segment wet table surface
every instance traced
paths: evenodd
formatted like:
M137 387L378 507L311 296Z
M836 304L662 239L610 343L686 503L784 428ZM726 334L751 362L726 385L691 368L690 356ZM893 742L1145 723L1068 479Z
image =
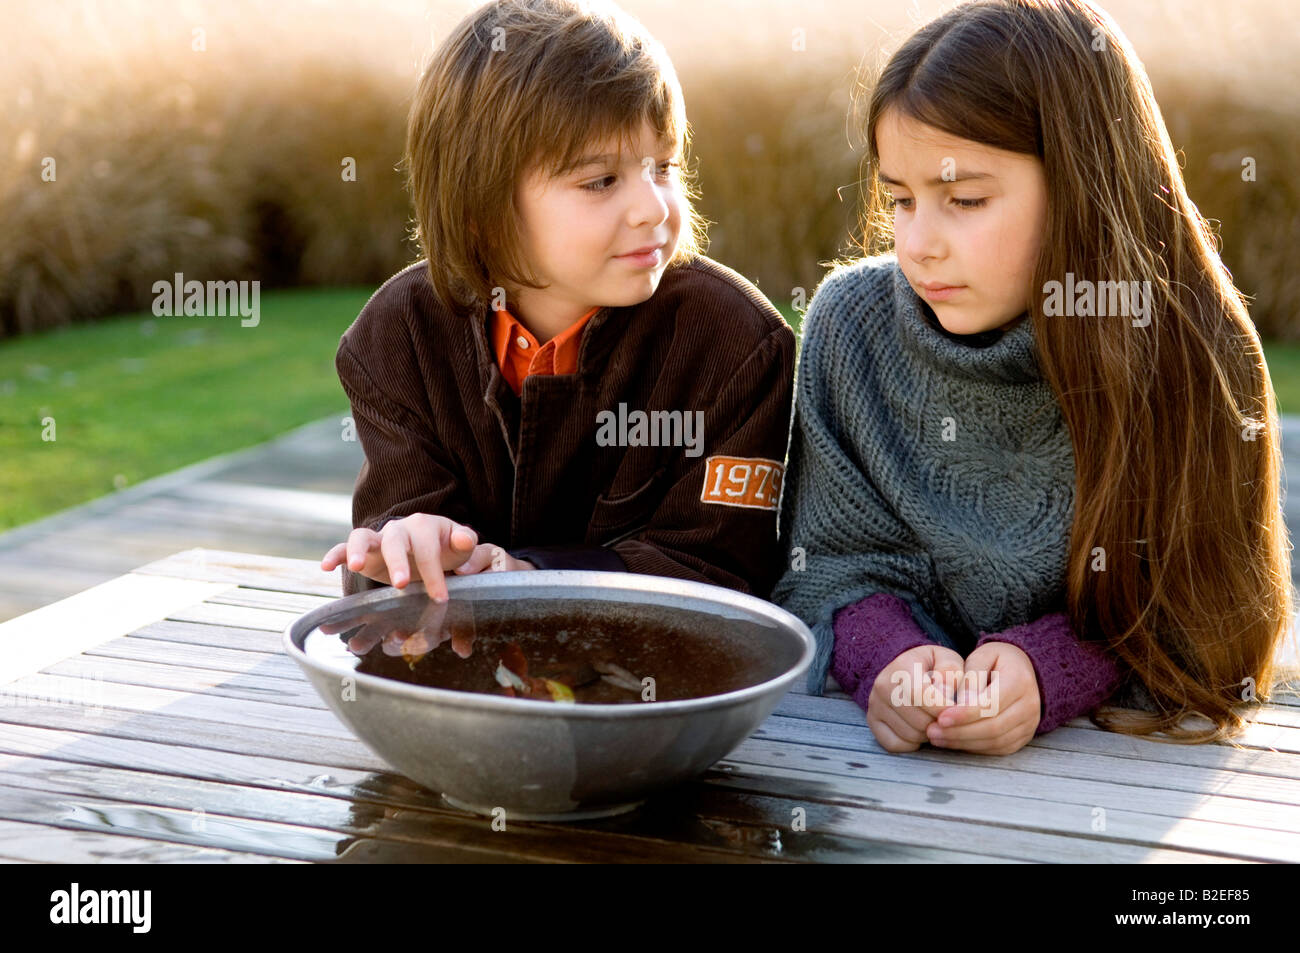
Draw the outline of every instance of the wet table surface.
M816 698L793 690L756 732L699 778L653 797L632 814L573 824L512 821L504 831L395 773L334 717L281 647L281 632L300 614L340 597L340 575L323 573L316 562L199 549L179 553L0 626L0 860L46 862L990 862L1300 862L1300 693L1279 694L1234 745L1170 745L1103 732L1080 718L1005 758L934 749L891 755L877 745L858 706L840 691Z

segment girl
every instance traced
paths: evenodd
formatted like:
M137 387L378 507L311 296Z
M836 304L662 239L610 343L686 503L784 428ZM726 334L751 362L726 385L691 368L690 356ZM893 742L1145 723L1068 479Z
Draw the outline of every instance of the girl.
M789 565L772 597L812 626L819 646L808 688L820 694L827 671L864 709L876 739L889 751L912 751L924 743L1003 754L1112 698L1128 708L1092 720L1110 730L1187 741L1215 740L1242 726L1241 704L1268 695L1291 609L1289 548L1279 502L1280 454L1276 401L1255 328L1214 247L1212 232L1189 198L1145 70L1110 16L1083 0L980 0L958 6L914 34L888 62L871 92L865 127L868 198L863 218L862 260L840 264L819 286L806 316L781 529ZM1198 731L1180 725L1193 712L1213 723Z

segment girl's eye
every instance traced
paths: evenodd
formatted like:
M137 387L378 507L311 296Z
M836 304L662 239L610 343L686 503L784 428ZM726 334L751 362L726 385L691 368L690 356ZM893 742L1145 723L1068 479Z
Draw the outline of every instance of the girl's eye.
M952 200L959 208L966 209L974 209L982 207L986 204L987 198L971 199L955 199ZM892 197L887 200L887 209L891 211L897 208L901 208L905 210L910 210L910 204L913 200L909 198L899 199L893 199Z
M582 185L581 189L594 193L602 193L610 190L603 184L617 179L617 176L611 175L596 181ZM670 178L673 174L673 168L681 167L678 161L666 161L659 163L657 173L660 178Z

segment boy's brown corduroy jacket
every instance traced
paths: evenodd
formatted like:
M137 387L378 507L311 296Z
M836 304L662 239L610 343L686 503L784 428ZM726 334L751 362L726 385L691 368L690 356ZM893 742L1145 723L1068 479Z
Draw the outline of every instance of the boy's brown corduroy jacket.
M505 382L489 345L486 307L475 313L451 313L437 303L424 260L404 269L379 287L341 339L335 361L365 456L353 495L352 525L379 530L387 521L420 512L448 517L476 529L480 542L494 543L541 568L580 568L639 572L709 582L766 597L784 568L776 533L776 517L789 434L796 339L776 309L743 276L705 257L666 269L653 296L637 306L601 308L584 328L576 374L528 376L518 398ZM344 595L382 585L342 567ZM686 414L702 424L702 440L689 447Z

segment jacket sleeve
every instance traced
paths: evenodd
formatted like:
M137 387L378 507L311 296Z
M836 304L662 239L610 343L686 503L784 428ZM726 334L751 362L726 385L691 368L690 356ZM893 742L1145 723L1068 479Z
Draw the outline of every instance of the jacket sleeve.
M1080 639L1065 612L1055 612L997 633L981 633L976 648L990 641L1001 641L1017 646L1028 655L1034 667L1041 700L1041 715L1035 735L1044 734L1067 722L1092 710L1113 695L1124 680L1122 664L1097 643Z
M427 415L413 408L398 395L420 393L422 388L416 367L396 358L382 363L382 383L352 351L344 337L336 355L336 370L351 404L354 427L365 455L352 497L352 527L378 530L391 520L419 513L437 514L472 526L470 515L453 462L437 439ZM355 573L343 565L343 595L384 587L383 583Z
M575 545L526 546L507 550L512 557L529 561L538 569L569 569L573 570L626 571L627 567L618 553L609 547Z
M768 332L725 381L703 414L704 443L699 457L675 454L664 478L667 489L644 525L608 544L631 572L675 577L719 585L766 598L781 568L781 555L776 534L776 516L788 439L793 382L794 334L785 324Z
M839 311L836 279L831 277L818 290L805 317L787 479L781 503L780 533L786 557L784 572L773 590L772 600L808 624L816 642L816 653L808 674L807 692L822 695L836 639L834 614L877 593L891 594L906 602L917 620L927 620L920 628L935 636L931 599L936 587L931 558L864 468L869 448L854 434L853 402L875 399L870 395L855 393L852 382L839 377L846 353L861 353L865 346L851 331L862 324ZM872 639L871 629L860 629L856 639Z

